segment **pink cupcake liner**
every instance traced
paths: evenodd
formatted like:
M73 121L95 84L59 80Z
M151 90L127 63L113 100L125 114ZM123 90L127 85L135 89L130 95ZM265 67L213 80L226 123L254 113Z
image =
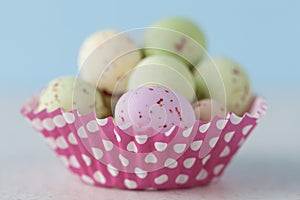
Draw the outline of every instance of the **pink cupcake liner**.
M193 187L207 184L218 179L222 174L233 156L242 145L266 111L266 100L256 96L249 111L243 117L239 117L232 113L228 114L225 119L216 117L210 122L196 121L192 127L186 130L175 126L166 133L153 133L152 128L135 134L133 127L120 127L114 124L113 118L97 119L93 113L79 115L76 110L64 113L60 108L50 113L45 110L39 112L35 112L38 102L38 98L36 95L23 105L21 113L37 131L41 133L44 139L55 152L61 160L73 173L77 175L86 183L97 186L139 190L150 189L171 189ZM128 136L128 130L132 133Z

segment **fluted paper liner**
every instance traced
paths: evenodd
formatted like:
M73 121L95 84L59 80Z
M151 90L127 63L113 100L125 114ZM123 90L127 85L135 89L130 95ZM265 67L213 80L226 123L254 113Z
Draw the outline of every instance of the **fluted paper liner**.
M193 127L185 130L175 126L166 133L153 134L152 129L146 130L142 133L128 135L123 130L135 132L132 127L120 127L115 124L112 117L104 119L97 119L93 113L80 116L76 110L69 112L62 112L61 108L49 113L45 110L38 112L34 112L39 100L36 95L23 105L21 112L28 120L33 127L40 132L45 140L67 167L85 182L96 186L113 187L127 189L169 189L184 188L204 185L216 180L220 177L234 155L250 134L257 124L261 116L265 114L266 108L265 100L256 96L249 111L242 118L231 113L224 119L216 117L210 122L196 121Z

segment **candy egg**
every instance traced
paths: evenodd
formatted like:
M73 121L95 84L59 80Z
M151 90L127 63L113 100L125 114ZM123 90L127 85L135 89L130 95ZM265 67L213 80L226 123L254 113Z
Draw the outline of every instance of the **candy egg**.
M228 110L236 114L241 116L248 110L251 99L251 89L250 82L247 75L243 69L237 63L230 59L223 57L214 57L212 58L208 58L199 64L196 69L197 69L194 73L198 90L197 91L198 97L212 98L219 102L226 102L226 106ZM215 68L217 73L210 72ZM222 96L222 89L226 90Z
M213 100L209 99L204 99L202 100L197 102L193 104L193 106L196 116L196 118L202 121L208 121L212 120L215 116L224 117L222 118L226 117L227 112L225 107L220 105L219 103Z
M157 54L167 54L172 55L180 59L188 65L193 65L197 64L204 54L206 43L204 35L201 29L193 22L188 19L180 17L169 17L171 18L166 18L155 23L146 31L144 40L145 54L147 56Z
M101 96L97 90L92 86L82 80L75 77L70 76L66 76L57 78L51 81L45 89L41 92L39 100L39 104L37 110L38 111L45 109L49 112L51 112L61 107L65 112L77 109L80 114L86 114L90 112L96 112L97 117L100 118L106 117L109 113L107 108L104 105L103 100Z
M191 102L195 100L195 82L192 74L186 66L181 62L177 59L171 56L165 55L154 55L145 58L140 62L138 64L129 75L127 88L129 90L140 87L146 85L158 85L169 88L182 95Z
M112 30L105 30L93 34L85 40L80 50L79 54L78 63L80 71L80 75L82 79L91 84L98 87L99 90L107 94L112 94L118 81L139 62L142 57L141 51L140 51L138 46L135 43L129 36L124 33ZM126 83L124 84L120 84L120 88L117 88L118 92L126 92Z
M134 89L126 93L121 97L117 103L115 111L115 116L116 123L120 126L130 124L133 126L136 131L142 131L146 129L151 128L162 133L167 131L174 126L178 126L184 128L190 127L194 124L195 120L195 116L194 111L190 103L182 96L176 93L169 89L163 87L155 86L145 86L138 88Z

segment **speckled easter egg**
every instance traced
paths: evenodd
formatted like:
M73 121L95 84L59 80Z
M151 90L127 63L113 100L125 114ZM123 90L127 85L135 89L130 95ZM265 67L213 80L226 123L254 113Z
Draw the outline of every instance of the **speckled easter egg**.
M226 107L221 105L217 102L213 100L209 99L204 99L202 100L197 102L193 104L193 106L196 116L196 118L202 121L208 121L212 120L215 116L224 117L222 118L226 117L227 114Z
M192 102L196 99L195 92L195 82L192 74L188 68L181 62L177 59L171 56L167 55L154 55L147 57L140 62L138 64L129 75L128 82L128 90L134 89L146 85L157 85L169 88L173 90L186 98L188 101Z
M41 92L39 100L39 104L37 110L38 111L45 109L49 112L53 111L61 107L65 112L77 109L80 114L86 114L90 112L96 112L97 117L100 118L106 117L109 113L107 108L104 105L102 97L99 93L95 88L84 81L75 77L70 76L66 76L57 78L51 81L45 89Z
M118 94L126 91L126 83L118 86L121 88L115 88L118 81L139 62L142 57L142 54L137 45L126 33L122 33L114 30L104 30L95 33L88 37L83 43L79 53L78 62L80 73L81 78L85 81L97 87L102 92L110 94L117 90Z
M212 98L218 102L225 102L228 110L236 114L241 116L248 110L252 95L251 91L251 87L249 79L246 73L239 64L232 60L224 57L215 57L211 58L207 58L197 66L195 73L195 77L197 86L197 95L203 97L208 98ZM212 72L215 68L218 73ZM223 93L222 90L226 90L224 91L224 95L219 95Z
M197 24L190 20L182 17L170 17L161 20L155 23L146 31L144 40L145 54L147 56L155 54L168 54L174 56L178 58L188 65L193 65L197 64L204 54L206 46L206 42L205 37L203 32Z
M195 116L194 111L190 103L182 96L169 89L163 87L155 86L145 86L138 88L134 89L124 94L119 100L116 106L115 112L115 116L116 123L120 126L131 124L136 131L141 131L146 129L151 128L162 133L167 131L174 126L178 126L184 128L190 127L194 124L195 120Z

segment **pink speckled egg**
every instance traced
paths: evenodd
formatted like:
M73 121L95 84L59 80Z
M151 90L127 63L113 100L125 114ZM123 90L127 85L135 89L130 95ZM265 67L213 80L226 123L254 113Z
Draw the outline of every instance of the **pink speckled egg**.
M193 106L196 116L196 118L201 120L202 121L208 121L212 120L215 116L224 117L226 117L227 113L226 108L227 107L223 106L216 101L211 99L204 99L202 100L197 102L193 104Z
M166 132L174 126L178 126L184 128L190 127L194 124L195 120L195 116L194 111L191 104L182 96L167 88L155 86L145 86L131 90L123 95L119 100L116 106L115 113L115 118L117 125L122 126L132 125L135 131L142 131L151 128L162 133Z

